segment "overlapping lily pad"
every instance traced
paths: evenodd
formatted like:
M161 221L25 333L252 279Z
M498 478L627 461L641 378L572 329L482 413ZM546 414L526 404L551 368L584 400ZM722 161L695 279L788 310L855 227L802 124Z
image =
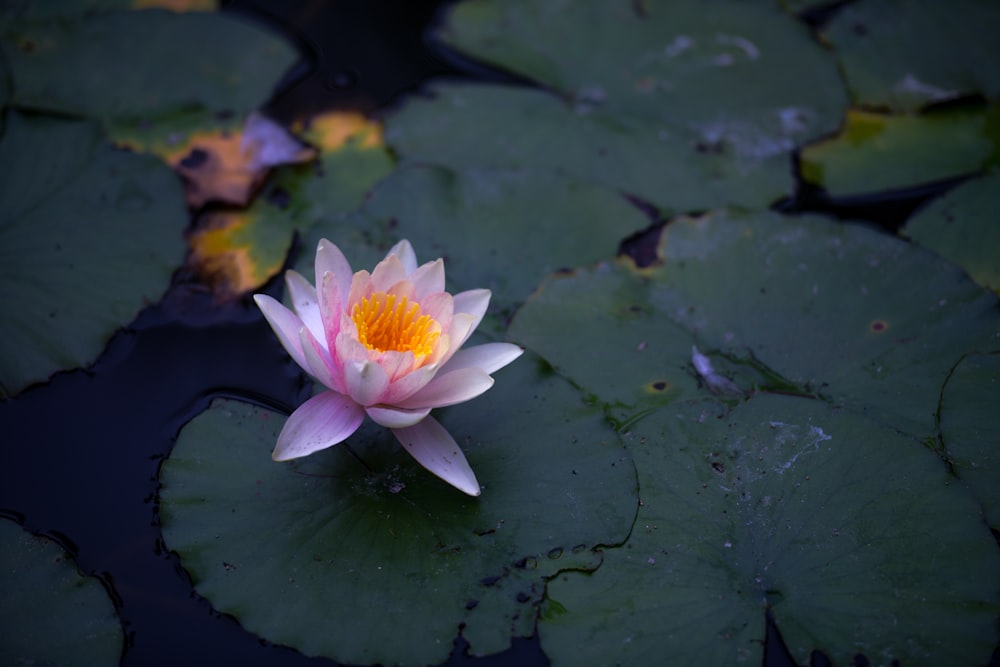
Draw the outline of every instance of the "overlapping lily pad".
M789 154L796 145L834 129L847 101L832 58L814 43L804 27L774 4L721 2L708 11L697 2L590 3L586 2L540 2L529 5L484 1L456 4L440 34L445 41L465 53L538 82L549 91L501 86L435 85L432 100L414 100L388 121L387 139L404 157L453 167L492 166L557 170L639 196L668 210L702 209L730 202L764 206L790 191ZM795 84L808 78L809 86Z
M288 43L276 35L229 14L195 12L182 14L161 10L107 12L84 16L72 21L12 22L0 29L0 46L8 59L16 83L12 100L20 106L63 113L78 114L104 119L144 117L191 108L242 113L265 103L278 79L293 63L298 55Z
M996 483L1000 474L1000 454L996 441L997 427L996 408L1000 403L1000 354L995 352L990 354L969 354L956 366L944 388L940 412L941 432L941 443L958 476L968 485L982 505L989 523L994 530L1000 530L1000 486Z
M976 173L1000 161L1000 106L984 107L975 105L963 108L933 110L919 115L888 115L855 110L848 111L843 128L837 136L807 146L801 152L801 174L806 182L823 187L836 198L915 186Z
M270 453L284 418L273 412L235 401L219 401L184 428L160 476L164 537L192 576L196 589L221 611L234 615L248 630L311 655L324 655L348 663L431 664L445 660L460 631L476 654L503 650L513 636L530 636L547 577L564 568L594 569L600 560L594 545L620 543L627 534L635 514L635 473L632 462L596 407L584 405L575 389L545 370L538 359L528 355L498 374L496 387L476 401L440 412L439 417L464 450L484 489L481 498L468 498L426 472L399 447L389 432L369 424L343 444L289 464L272 463Z
M94 361L113 332L133 319L143 306L159 298L184 255L182 232L187 223L181 188L174 174L157 159L114 149L104 141L96 124L8 112L6 130L0 143L0 199L5 203L0 216L0 336L4 341L0 361L0 397L17 392L32 383L44 381L55 371L86 365Z
M824 36L832 43L841 62L855 104L906 111L968 95L980 95L993 100L1000 98L1000 72L996 66L1000 59L1000 41L994 38L1000 31L1000 5L990 0L954 0L945 4L934 0L861 0L845 4L823 30Z
M973 279L980 284L1000 293L1000 227L996 213L1000 208L1000 172L994 171L986 175L963 184L930 204L911 218L901 232L915 241L933 250L966 270Z
M73 561L63 549L48 539L31 535L9 520L0 519L0 580L4 593L0 602L0 625L3 629L0 652L6 665L91 665L95 667L118 665L123 647L123 632L113 605L102 585L96 579L79 576Z
M762 664L765 609L769 607L797 664L808 664L811 651L822 650L834 664L854 664L854 655L865 654L872 663L984 665L995 647L1000 556L972 498L950 476L938 459L913 441L858 414L807 398L760 394L726 414L716 402L695 402L655 413L635 427L628 444L639 470L642 507L626 547L606 550L604 564L593 574L565 573L549 584L547 604L539 628L543 646L554 664Z
M548 606L540 627L543 645L556 664L583 663L582 635L597 661L650 662L655 655L705 665L760 661L765 609L772 609L783 636L801 664L815 648L842 665L856 652L905 663L982 665L996 642L998 555L979 508L992 498L983 485L997 481L990 465L967 488L949 478L948 453L938 451L938 402L955 365L969 353L1000 351L1000 319L995 296L931 253L864 227L839 225L814 217L790 219L771 214L716 213L672 221L664 230L660 264L639 271L626 260L548 279L518 313L509 330L510 338L535 350L616 416L639 469L641 512L627 544L608 551L600 570L588 576L564 575L550 585ZM744 393L714 396L692 363L692 344ZM997 421L978 400L957 418L980 426ZM970 467L984 460L982 445L961 459ZM979 375L965 389L990 392Z
M342 226L317 226L305 243L311 250L321 236L328 235L344 248L356 269L372 267L398 238L409 238L422 262L444 257L448 281L457 288L484 287L493 290L491 309L506 319L547 273L600 258L614 252L620 240L648 224L648 218L623 198L603 188L553 174L513 170L471 168L455 171L438 167L412 166L399 169L373 189L358 215L343 219ZM306 275L312 275L312 252L304 253L299 269Z
M691 344L713 354L723 373L732 374L746 391L764 385L787 392L826 397L919 436L931 437L940 390L951 368L967 351L1000 348L996 297L963 277L961 270L926 251L863 227L835 224L815 216L789 219L770 213L743 215L718 211L700 218L676 220L666 227L662 242L665 264L640 273L620 262L570 276L550 279L515 318L509 333L513 339L535 350L605 403L636 404L636 394L658 379L682 389L689 388ZM578 363L596 350L600 350L602 364ZM606 324L598 328L586 325L596 317Z

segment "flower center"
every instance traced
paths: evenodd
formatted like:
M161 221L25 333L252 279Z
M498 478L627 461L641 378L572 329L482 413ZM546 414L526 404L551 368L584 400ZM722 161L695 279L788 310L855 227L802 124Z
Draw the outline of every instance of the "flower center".
M430 354L441 333L441 326L437 321L422 312L418 303L408 303L406 296L397 302L397 296L383 292L377 292L355 304L351 311L351 316L357 327L359 341L369 349L380 352L393 351L412 351L418 361Z

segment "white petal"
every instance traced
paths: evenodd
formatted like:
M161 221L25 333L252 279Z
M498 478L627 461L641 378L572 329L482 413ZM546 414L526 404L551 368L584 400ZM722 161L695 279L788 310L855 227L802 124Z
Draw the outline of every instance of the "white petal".
M427 295L444 291L445 287L445 273L443 259L439 259L432 262L425 263L414 271L408 276L414 285L416 299L419 301Z
M415 253L409 241L404 239L399 242L390 249L386 256L387 259L391 254L397 256L400 260L407 276L413 273L417 268L417 261Z
M454 370L471 367L480 369L486 373L491 374L507 365L523 354L524 349L516 345L508 343L488 343L469 348L458 350L442 368L440 372L445 374Z
M369 406L381 402L382 396L389 385L389 377L377 362L370 361L362 362L349 362L344 365L345 387L352 398L363 406Z
M330 353L321 347L306 327L302 327L300 334L301 345L308 365L307 369L309 373L326 387L342 394L346 393L342 373L338 373L335 366L329 358Z
M411 426L417 423L426 417L430 413L430 408L419 410L403 410L387 407L372 406L365 409L367 413L377 424L389 428L401 428Z
M301 457L340 443L354 432L364 419L365 413L363 409L348 397L329 390L311 398L296 409L288 419L278 437L277 443L272 455L273 460L282 461Z
M286 275L286 282L289 292L289 297L298 316L324 348L329 349L321 318L316 289L300 274L293 270L287 270Z
M393 430L394 434L407 451L426 469L458 489L471 496L480 496L481 490L475 475L453 437L432 417L427 417L415 425Z
M299 332L304 326L300 318L272 297L262 294L255 294L253 298L256 303L282 345L297 364L307 372L310 368L302 349Z
M317 246L315 261L315 277L317 289L323 285L323 276L328 273L333 274L340 301L345 301L349 293L353 273L349 262L337 246L326 239L321 239Z
M491 296L490 290L486 289L475 289L458 293L454 295L454 313L469 313L481 319L488 307Z
M439 373L421 389L405 400L395 403L396 407L408 409L444 407L467 401L480 395L489 389L495 381L489 375L478 368L463 368L443 375Z

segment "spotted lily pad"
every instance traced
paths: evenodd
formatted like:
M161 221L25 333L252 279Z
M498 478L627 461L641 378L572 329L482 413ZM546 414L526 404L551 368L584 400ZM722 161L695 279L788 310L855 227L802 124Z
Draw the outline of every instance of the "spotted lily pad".
M0 29L0 47L6 54L15 78L13 101L20 106L62 113L81 114L105 120L155 115L190 108L202 108L217 111L245 112L264 104L280 76L292 65L297 56L293 48L280 38L231 14L194 12L181 14L156 10L99 13L64 22L12 22Z
M919 115L888 115L855 110L848 111L843 128L837 136L807 146L801 152L801 174L806 182L825 188L831 195L842 197L910 187L975 173L1000 161L1000 105L933 110Z
M603 566L587 577L566 574L551 583L539 634L554 665L614 661L642 664L666 654L681 663L760 663L766 611L771 611L797 662L805 664L812 650L824 651L835 664L848 664L855 653L904 664L985 664L998 639L994 621L1000 608L998 552L981 513L998 481L984 448L974 443L952 463L938 404L956 365L972 352L1000 352L1000 322L996 296L969 281L959 269L921 248L864 227L835 224L813 216L790 219L769 213L741 214L718 211L696 218L673 220L664 230L658 264L640 270L624 259L548 279L514 317L508 337L535 350L615 416L638 468L641 505L638 521L624 547L606 550ZM987 370L956 386L956 400L976 390L984 395L955 417L986 434L998 429ZM737 392L718 393L706 376L723 377ZM967 486L954 481L970 468Z
M0 396L15 393L32 383L45 381L52 373L93 363L114 331L130 322L144 305L158 299L168 285L172 272L184 260L183 228L188 224L181 188L174 174L160 160L115 149L104 141L95 123L7 113L7 127L0 143L0 198L4 203L0 218L0 337L5 341L0 356Z
M908 237L963 267L976 282L1000 293L1000 227L996 220L996 213L1000 208L1000 172L994 172L961 185L930 204L911 218L901 232Z
M432 664L445 660L460 632L476 655L504 650L513 636L531 636L546 577L564 568L594 569L601 559L593 546L622 542L636 513L633 464L595 406L586 406L572 387L545 370L538 360L527 355L498 375L495 388L474 401L439 412L438 418L462 447L483 488L481 497L469 498L421 469L386 430L369 424L341 445L289 463L274 463L270 456L283 416L236 401L219 401L184 428L161 474L161 505L165 543L179 554L198 591L220 611L233 615L245 628L269 640L352 664Z
M45 538L31 535L9 520L0 519L0 580L4 593L0 603L0 627L4 628L0 642L0 655L6 665L91 665L95 667L118 665L123 648L124 636L114 607L102 585L93 578L80 576L72 559L60 546Z
M968 95L980 95L992 100L1000 99L1000 73L995 65L1000 59L1000 41L994 38L1000 31L1000 5L990 0L955 0L945 3L928 0L860 0L845 4L823 29L824 37L832 43L840 60L855 103L860 105L906 111Z
M789 156L795 145L834 129L847 101L831 56L813 42L805 27L773 3L720 2L708 13L699 2L590 3L586 1L514 3L481 0L455 4L438 36L464 53L537 82L548 90L495 86L435 85L431 100L414 100L388 120L387 139L406 158L455 167L481 165L556 170L627 192L670 210L705 208L731 202L752 205L768 204L790 191ZM810 80L810 86L788 85L797 79Z

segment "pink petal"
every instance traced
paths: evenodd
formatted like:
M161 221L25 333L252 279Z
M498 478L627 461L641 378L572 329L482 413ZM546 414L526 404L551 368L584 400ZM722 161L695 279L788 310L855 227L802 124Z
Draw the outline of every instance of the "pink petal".
M385 257L387 258L391 255L397 256L401 262L407 276L413 273L417 267L417 261L414 250L408 240L404 239L392 247Z
M409 279L413 282L417 300L422 302L422 299L429 294L439 292L443 292L445 288L445 273L443 259L437 259L437 260L423 264L409 275Z
M470 496L480 496L481 490L475 475L454 439L434 418L429 416L412 426L392 430L394 434L407 451L427 470Z
M324 330L324 337L326 341L335 341L340 330L344 311L346 305L340 297L348 292L341 293L338 284L338 278L334 273L328 272L322 276L318 295L319 299L319 309Z
M370 406L382 402L383 395L389 385L389 378L383 369L375 361L351 362L344 365L344 373L345 387L349 395L358 403L363 406Z
M371 275L371 282L373 290L377 292L381 292L388 291L394 284L407 279L406 271L399 257L395 255L390 254L375 267Z
M403 410L381 406L371 406L366 409L367 414L377 423L382 426L389 428L401 428L411 426L417 423L426 417L430 413L430 408L419 410Z
M398 405L400 401L409 397L421 389L433 379L438 370L437 365L425 365L399 378L391 383L381 402L387 405Z
M340 300L345 299L349 292L353 273L349 262L337 246L326 239L322 239L317 246L315 261L315 278L318 289L323 283L323 276L328 273L334 275L334 281L331 285L336 287Z
M419 301L421 312L432 318L440 324L444 332L449 330L454 311L454 304L453 297L446 292L436 292L422 297Z
M324 330L318 302L316 289L302 276L293 270L288 270L285 276L291 302L295 311L303 322L326 349L328 344Z
M406 399L392 404L396 407L407 409L430 408L442 407L467 401L480 395L489 389L494 383L493 378L479 368L463 368L444 374L438 374L421 389Z
M282 345L297 364L305 370L309 371L309 366L301 346L299 331L305 327L300 318L272 297L262 294L255 294L253 298L256 303Z
M302 348L308 365L307 369L309 373L326 387L342 394L347 394L342 375L330 360L328 351L319 344L306 327L302 327L300 336Z
M415 363L415 356L412 351L388 351L383 353L377 361L386 373L390 380L390 382L398 379L411 371Z
M355 273L352 280L347 301L344 304L345 312L355 304L359 303L363 298L367 298L375 291L372 285L371 276L366 270L362 270Z
M302 457L340 443L354 432L364 419L365 413L363 409L348 397L329 390L311 398L296 409L288 419L279 435L272 457L277 462Z
M440 373L444 374L463 368L478 368L489 375L507 365L523 354L524 349L516 345L508 343L489 343L469 348L458 350L441 369Z

